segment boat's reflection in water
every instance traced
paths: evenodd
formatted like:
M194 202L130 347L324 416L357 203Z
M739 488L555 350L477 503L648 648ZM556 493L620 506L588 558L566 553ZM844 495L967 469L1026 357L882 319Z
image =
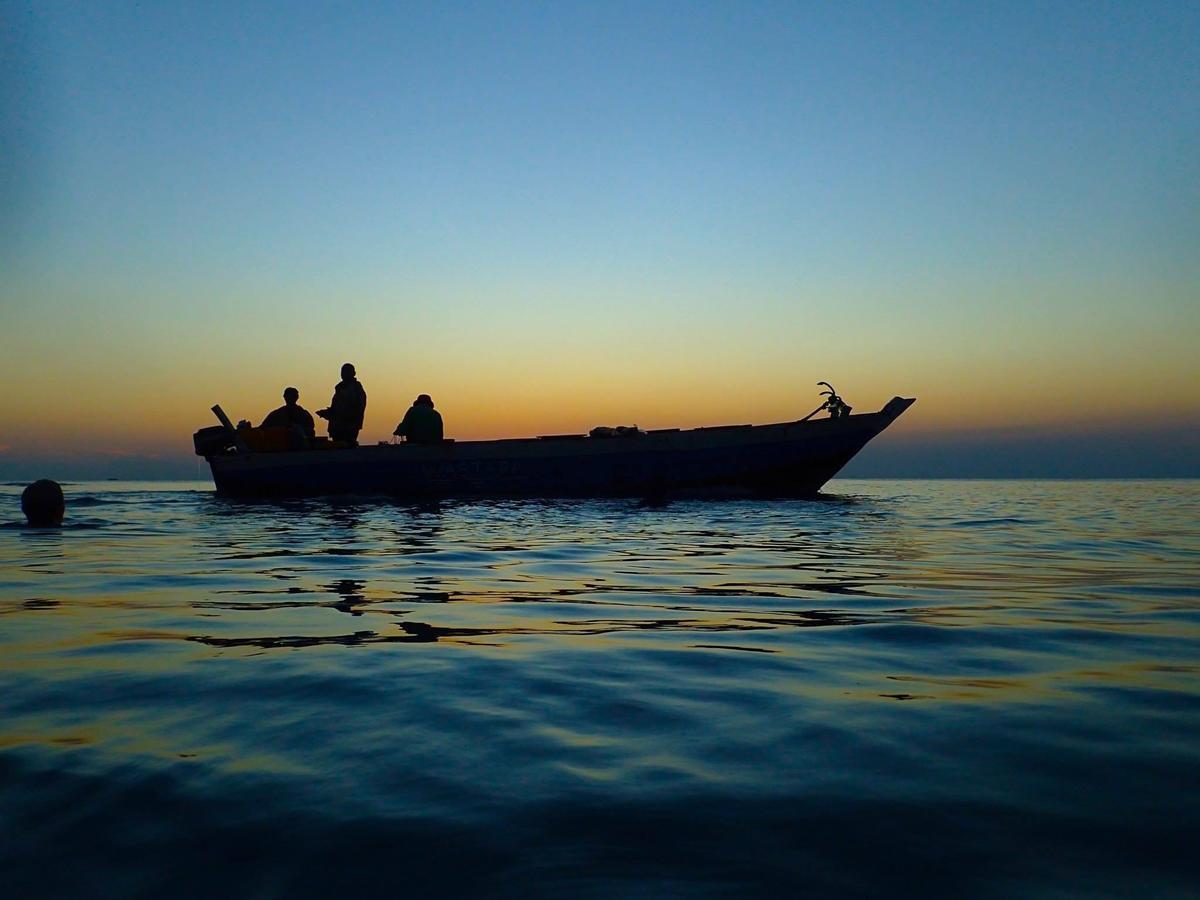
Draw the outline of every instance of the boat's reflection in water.
M341 575L307 589L290 587L287 599L274 599L279 587L236 588L240 597L261 594L261 601L206 599L196 605L245 611L281 608L339 611L359 618L370 614L379 625L347 634L331 623L329 633L234 636L187 635L187 639L217 647L283 647L450 642L497 645L522 635L593 636L631 632L746 632L877 623L905 615L896 611L828 609L829 595L868 597L887 571L862 565L869 557L823 520L865 505L869 515L886 515L886 505L854 496L823 495L812 500L755 504L743 502L691 502L648 507L634 501L567 501L559 500L407 503L372 497L245 502L210 497L212 518L223 527L220 542L242 560L260 555L277 563L257 574L271 578L314 581L315 572ZM803 509L816 528L747 534L742 524L747 514L784 521ZM455 605L452 624L426 620L420 611L429 604ZM229 518L272 520L264 531L228 525ZM894 538L871 551L893 559L905 546ZM781 601L816 595L822 604L782 609ZM750 564L756 569L754 579L729 581ZM770 566L741 561L771 554ZM287 565L278 565L280 545L288 546ZM774 571L779 581L763 582L763 571Z

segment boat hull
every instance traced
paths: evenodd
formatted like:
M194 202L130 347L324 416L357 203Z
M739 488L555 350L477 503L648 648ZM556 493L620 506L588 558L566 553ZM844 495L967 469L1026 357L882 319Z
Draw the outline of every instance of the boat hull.
M380 494L404 498L741 496L809 496L819 491L855 454L915 401L896 397L878 413L768 425L657 431L631 436L604 438L574 437L368 446L342 449L268 453L235 452L207 456L218 492L230 496L261 497Z

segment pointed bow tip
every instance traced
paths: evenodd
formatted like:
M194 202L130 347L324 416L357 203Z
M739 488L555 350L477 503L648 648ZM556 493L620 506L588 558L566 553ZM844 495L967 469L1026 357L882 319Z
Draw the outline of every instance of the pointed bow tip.
M891 418L895 419L916 402L916 398L906 398L895 396L883 407L883 412Z

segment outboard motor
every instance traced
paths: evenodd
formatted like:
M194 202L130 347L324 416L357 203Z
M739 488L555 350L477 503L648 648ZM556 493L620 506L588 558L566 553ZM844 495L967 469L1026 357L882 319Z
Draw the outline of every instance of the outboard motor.
M200 428L193 436L195 452L198 456L206 457L223 452L233 447L234 443L227 428L222 425Z

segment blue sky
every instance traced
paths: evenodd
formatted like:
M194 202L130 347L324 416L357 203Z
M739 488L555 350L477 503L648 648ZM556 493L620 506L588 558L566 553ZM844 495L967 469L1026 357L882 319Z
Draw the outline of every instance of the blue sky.
M31 64L15 74L23 82L31 211L48 250L110 252L134 239L174 260L195 255L251 270L264 259L314 268L318 259L376 268L381 255L419 251L418 266L435 272L461 247L490 267L527 266L549 252L566 252L559 265L601 263L605 252L648 268L665 249L718 266L786 265L801 243L833 277L863 258L862 243L882 244L867 262L906 269L930 242L955 241L941 253L966 269L1017 256L1033 267L1072 263L1089 271L1145 258L1149 243L1169 262L1171 235L1190 213L1178 189L1197 177L1197 13L1194 5L1014 4L852 4L635 4L311 5L202 4L41 6L16 21Z

